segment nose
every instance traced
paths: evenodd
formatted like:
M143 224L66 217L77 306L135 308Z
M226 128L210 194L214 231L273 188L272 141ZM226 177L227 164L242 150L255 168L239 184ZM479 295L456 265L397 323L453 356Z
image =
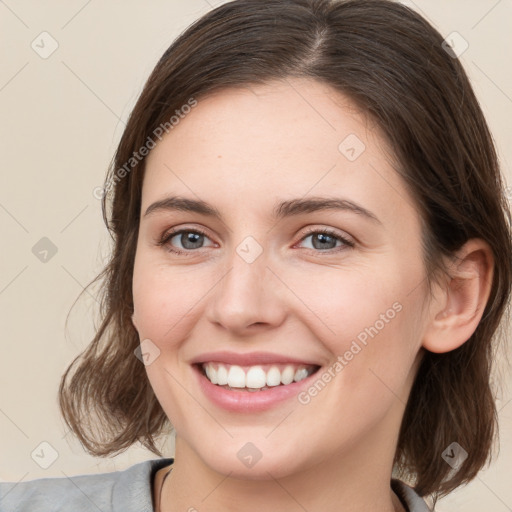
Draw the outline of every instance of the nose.
M233 256L230 260L228 269L212 291L206 312L209 321L225 329L238 337L253 334L257 330L277 327L284 322L287 310L285 292L282 285L275 276L273 271L268 268L265 252L252 262L245 261L237 252L233 250Z

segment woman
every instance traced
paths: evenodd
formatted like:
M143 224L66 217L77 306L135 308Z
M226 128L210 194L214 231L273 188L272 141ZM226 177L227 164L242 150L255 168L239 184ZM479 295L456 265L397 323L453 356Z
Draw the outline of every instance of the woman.
M104 216L115 243L111 261L100 277L105 277L104 320L89 348L68 369L61 381L60 403L64 418L90 454L108 456L139 442L160 456L155 441L172 426L176 434L176 457L151 460L118 473L1 485L3 510L175 510L287 510L428 511L422 497L440 497L472 479L488 460L496 426L496 410L489 382L494 338L508 300L512 280L510 218L491 136L463 68L437 31L411 9L385 0L330 1L326 0L239 0L222 5L196 22L169 47L153 71L129 119L104 188Z

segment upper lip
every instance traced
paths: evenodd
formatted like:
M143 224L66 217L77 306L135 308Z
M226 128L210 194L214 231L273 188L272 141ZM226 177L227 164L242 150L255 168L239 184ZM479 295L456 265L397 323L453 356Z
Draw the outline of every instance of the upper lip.
M217 351L201 354L192 360L192 364L201 364L209 362L217 362L243 366L251 366L261 364L284 364L289 363L294 364L313 365L320 366L316 363L311 361L291 357L284 355L267 352L238 353L226 351Z

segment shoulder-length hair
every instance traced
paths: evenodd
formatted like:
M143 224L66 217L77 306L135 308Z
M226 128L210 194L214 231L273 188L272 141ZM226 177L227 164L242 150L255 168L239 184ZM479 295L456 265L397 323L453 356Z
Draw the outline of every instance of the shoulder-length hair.
M101 307L102 323L88 348L71 363L60 381L59 402L64 419L88 452L99 457L118 453L139 442L157 455L162 455L154 442L171 425L150 386L143 364L133 355L140 342L133 324L132 278L141 206L141 194L145 163L142 149L155 141L158 133L172 129L171 118L182 112L182 107L218 90L294 77L315 78L347 96L380 127L398 162L397 169L414 198L423 223L424 261L429 278L444 268L441 262L471 238L483 238L492 248L494 259L492 290L482 319L473 335L458 349L441 354L426 352L420 365L403 417L395 459L395 471L411 480L420 494L441 496L473 478L490 459L497 428L497 414L490 378L498 329L506 310L511 287L511 216L491 135L467 77L456 55L443 42L443 37L423 18L405 6L386 0L237 0L223 4L196 21L165 51L146 83L128 121L105 181L102 214L114 243L110 261L93 282L104 279ZM468 457L455 473L440 455L454 441L467 448Z

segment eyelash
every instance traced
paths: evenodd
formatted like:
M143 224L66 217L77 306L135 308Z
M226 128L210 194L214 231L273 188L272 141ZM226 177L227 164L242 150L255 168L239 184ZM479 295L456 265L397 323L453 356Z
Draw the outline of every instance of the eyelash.
M308 237L313 234L322 234L330 236L340 241L345 246L325 250L307 249L316 253L324 253L331 254L351 248L355 246L356 243L342 236L338 233L330 229L326 228L319 229L311 228L305 232L299 242L303 242ZM183 229L170 231L163 234L161 238L157 243L158 246L165 247L169 252L181 255L190 256L199 249L194 249L184 250L178 249L170 245L170 240L178 234L189 233L199 234L209 238L206 232L198 228L192 229Z

